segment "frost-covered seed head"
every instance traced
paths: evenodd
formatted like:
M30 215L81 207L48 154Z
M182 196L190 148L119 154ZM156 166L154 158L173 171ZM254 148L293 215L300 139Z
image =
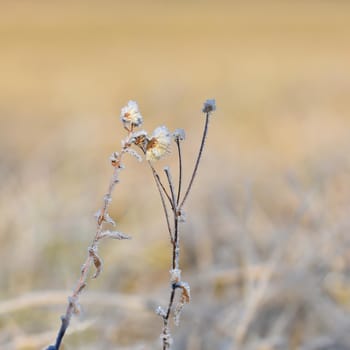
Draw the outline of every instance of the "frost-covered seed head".
M124 125L124 126L128 127L129 126L133 126L137 127L141 125L143 121L142 115L140 114L138 106L136 102L131 100L130 100L127 105L121 109L121 113L120 118Z
M148 140L146 148L146 159L149 161L155 161L160 159L166 155L170 150L171 136L168 130L165 126L161 126L156 128L151 136Z
M130 138L130 143L132 143L142 148L142 150L145 146L147 142L147 133L145 130L141 130L133 133Z
M216 109L216 104L215 99L208 99L204 102L202 111L205 113L209 113L215 111Z
M184 129L176 129L173 134L174 140L177 141L181 141L185 140L185 133Z

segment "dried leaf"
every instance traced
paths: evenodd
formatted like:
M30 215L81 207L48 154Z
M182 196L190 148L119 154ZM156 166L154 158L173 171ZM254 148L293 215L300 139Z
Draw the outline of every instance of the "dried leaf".
M186 282L181 281L177 283L176 284L176 288L180 288L182 289L181 300L184 303L189 303L190 301L190 287L188 283Z
M139 154L134 149L130 148L126 148L125 151L126 152L130 154L130 155L134 157L140 162L142 162L142 156Z
M176 305L174 311L173 319L176 326L179 326L181 313L183 308L185 304L181 301L179 301Z
M90 248L89 251L90 256L93 258L94 266L95 264L96 271L92 278L97 278L101 272L103 267L103 264L101 259L97 254L95 249L94 248Z
M118 231L111 231L107 230L107 231L102 232L99 237L102 238L108 237L109 238L121 240L126 239L131 239L131 236L130 236Z
M175 306L173 318L176 325L178 326L180 321L180 317L182 310L184 307L184 305L190 302L190 287L188 283L180 281L176 285L177 288L181 288L182 291L179 302Z

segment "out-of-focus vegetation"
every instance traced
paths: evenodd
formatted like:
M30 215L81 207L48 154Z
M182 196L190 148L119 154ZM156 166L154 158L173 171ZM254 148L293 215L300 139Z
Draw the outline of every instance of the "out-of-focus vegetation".
M67 293L74 285L95 227L93 214L100 205L110 176L109 155L118 148L123 133L118 110L130 99L138 100L147 131L162 123L172 129L183 127L187 132L185 163L189 174L202 126L201 104L207 98L216 98L218 110L213 117L205 154L191 198L187 204L187 218L182 241L183 277L192 287L193 302L184 310L181 326L175 330L175 349L202 350L225 349L350 349L349 327L350 283L349 265L350 191L350 67L350 3L343 1L96 1L2 1L0 15L0 132L0 257L0 349L38 349L52 342L59 325L59 315L64 313ZM64 349L159 349L160 321L153 311L157 305L166 303L171 249L153 180L145 165L130 158L114 196L112 212L121 230L133 236L133 241L104 243L99 250L106 266L100 277L90 283L82 299L83 311L81 319L75 321Z

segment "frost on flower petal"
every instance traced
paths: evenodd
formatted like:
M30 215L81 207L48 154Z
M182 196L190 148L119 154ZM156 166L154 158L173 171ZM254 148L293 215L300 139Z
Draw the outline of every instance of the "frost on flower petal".
M134 101L130 100L127 105L121 109L121 113L120 118L124 125L125 126L134 126L136 127L141 125L143 121L142 115L140 114L137 103Z
M216 110L216 104L215 99L207 99L204 103L202 111L205 113L209 113Z
M165 126L161 126L156 128L151 136L148 141L146 148L146 159L150 161L154 161L160 159L168 153L169 153L171 140L171 136L168 130Z

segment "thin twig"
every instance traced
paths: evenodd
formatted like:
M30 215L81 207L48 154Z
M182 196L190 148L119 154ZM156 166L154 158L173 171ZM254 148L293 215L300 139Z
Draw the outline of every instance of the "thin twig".
M185 202L188 196L193 184L193 182L196 176L198 168L201 158L207 135L209 122L210 114L210 112L206 112L206 117L204 129L201 142L199 151L195 165L191 178L184 196L182 201L179 207L179 209L181 209Z
M170 201L172 200L170 198L166 191L163 190L164 191L162 192L162 188L164 188L164 187L161 182L159 176L156 171L152 165L150 161L148 161L148 163L152 171L153 176L155 180L158 191L160 195L162 205L164 213L166 218L167 226L170 237L171 242L173 243L174 240L170 224L168 209L167 209L164 196L163 192L165 193Z
M179 239L178 230L178 216L176 204L175 193L173 183L170 172L169 168L165 168L164 171L167 177L168 182L172 197L173 205L174 226L174 233L173 252L172 267L173 269L178 268L178 243Z
M172 269L179 269L179 245L178 222L178 212L176 202L174 187L169 168L165 168L164 171L167 177L168 182L172 198L173 204L174 228L174 239L172 243ZM176 282L171 281L171 291L167 310L166 314L163 318L163 350L168 350L169 346L167 339L168 326L170 314L173 306L174 302L176 287Z
M73 314L77 304L79 296L86 285L86 283L93 261L93 256L89 253L82 267L81 274L73 293L69 300L65 315L61 317L61 326L58 333L54 347L49 347L49 349L59 350L61 343L66 331L69 326L71 318ZM120 168L116 167L113 172L112 179L111 179L107 194L105 196L104 204L99 216L97 228L96 233L89 249L97 250L99 239L100 233L101 235L104 220L104 216L106 213L110 202L108 198L110 198L113 190L117 182L116 180Z
M65 314L61 318L61 325L57 335L55 345L48 346L47 350L59 350L63 338L70 323L72 317L79 307L79 296L87 284L87 281L91 267L96 257L95 252L97 252L100 239L104 224L106 221L108 213L108 208L110 204L113 190L119 181L118 176L121 169L121 161L123 156L131 145L126 141L115 164L113 172L109 185L108 190L104 197L103 205L99 213L97 220L97 226L95 235L90 246L89 246L87 258L82 266L80 277L72 294L69 298L69 300ZM127 141L130 137L132 132L130 132ZM96 273L94 277L98 277Z
M167 167L163 169L166 175L168 181L169 189L170 187L171 199L171 203L175 218L176 216L177 218L176 211L176 200L174 187L170 172L169 168Z
M180 143L180 141L177 137L176 141L178 153L179 171L179 172L178 191L177 196L176 204L178 205L180 200L181 193L182 179L182 157Z
M148 161L149 164L152 170L154 176L159 185L166 196L173 210L173 208L172 199L168 193L160 178L159 174L158 174L150 161Z

